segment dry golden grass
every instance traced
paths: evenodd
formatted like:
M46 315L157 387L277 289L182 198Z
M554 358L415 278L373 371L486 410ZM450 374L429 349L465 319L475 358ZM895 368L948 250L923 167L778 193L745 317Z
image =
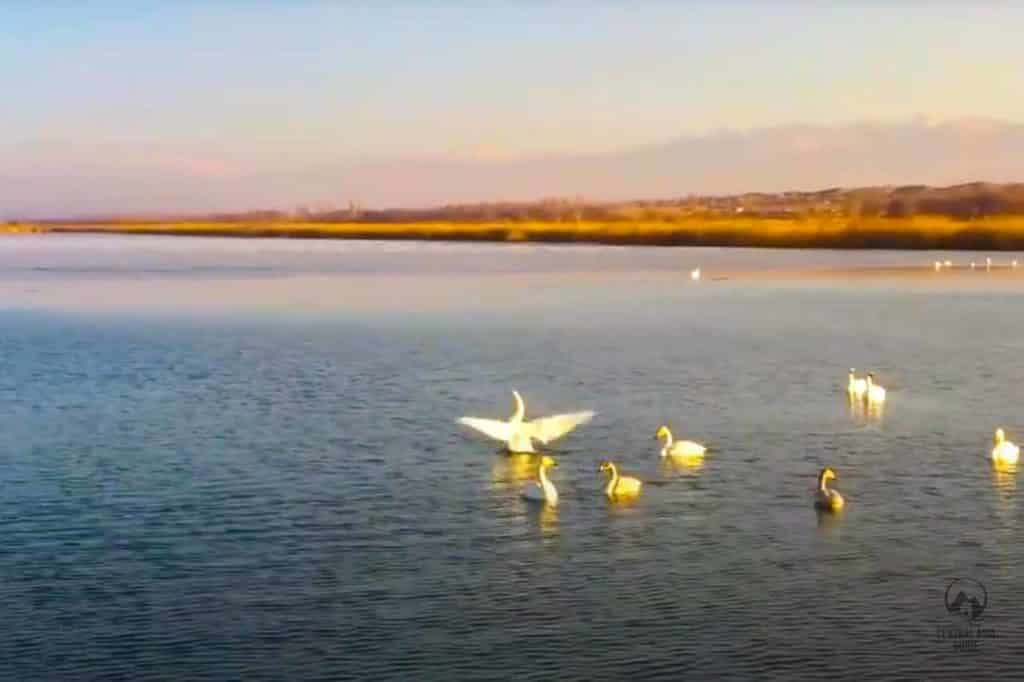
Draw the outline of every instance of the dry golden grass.
M109 224L40 225L23 224L0 226L0 232L78 232L218 236L365 239L400 239L523 242L569 242L650 245L682 245L831 248L988 249L1024 249L1024 216L1002 216L965 221L939 216L917 216L905 218L851 218L836 215L783 218L766 218L739 216L691 216L662 220L530 222L487 222L473 223L433 222L387 223L346 222L124 222Z

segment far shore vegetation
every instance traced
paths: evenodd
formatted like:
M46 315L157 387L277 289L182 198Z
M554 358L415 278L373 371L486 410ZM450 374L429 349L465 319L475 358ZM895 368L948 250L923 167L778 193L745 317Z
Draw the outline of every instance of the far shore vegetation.
M428 209L364 210L354 203L340 209L332 207L299 208L292 212L264 211L204 216L120 217L29 222L9 221L0 231L19 232L146 234L207 236L473 241L812 248L847 248L1024 250L1024 184L973 183L941 188L921 186L832 189L813 192L795 192L604 203L559 198L527 203L489 203L446 206Z

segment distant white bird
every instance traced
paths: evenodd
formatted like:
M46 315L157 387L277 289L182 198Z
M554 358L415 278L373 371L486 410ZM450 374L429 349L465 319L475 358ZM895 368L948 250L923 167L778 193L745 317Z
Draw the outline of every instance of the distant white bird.
M541 459L538 469L538 480L526 482L522 490L522 497L529 500L543 502L551 506L556 506L558 503L558 493L556 488L553 483L549 480L546 474L547 469L551 467L557 467L556 461L549 456L544 455Z
M545 445L567 434L578 426L591 420L596 415L592 410L551 416L524 422L525 406L519 392L512 390L516 405L514 413L508 421L503 421L470 417L462 417L457 422L472 428L496 440L504 442L511 453L530 453L535 452L532 441L536 440Z
M696 268L690 272L690 279L696 281L701 279L701 273L700 268Z
M1011 267L1016 268L1018 267L1018 262L1015 258L1011 263Z
M939 261L934 261L933 266L935 271L939 271L942 267L942 263Z
M1012 465L1018 463L1019 453L1019 447L1013 443L1005 439L1005 434L1002 428L997 428L994 435L994 441L995 445L991 453L992 459L995 464L1008 464Z
M848 376L848 384L847 389L850 397L860 399L864 397L867 390L867 381L863 378L856 378L854 368L850 368Z
M991 268L992 261L990 257L986 257L986 270L990 270Z
M881 386L873 383L873 373L867 373L866 383L867 387L866 398L869 403L879 404L885 401L886 397L886 390Z
M974 270L976 266L976 263L973 261L971 261L970 266L971 269Z
M943 263L945 267L952 267L952 261L947 259Z

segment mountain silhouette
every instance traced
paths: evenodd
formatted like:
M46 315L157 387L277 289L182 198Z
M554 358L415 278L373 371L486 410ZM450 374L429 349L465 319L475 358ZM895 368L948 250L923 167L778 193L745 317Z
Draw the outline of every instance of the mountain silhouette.
M659 144L613 152L501 160L424 157L391 160L303 159L299 154L283 163L217 164L216 151L190 142L168 143L156 151L128 146L103 153L84 142L58 164L35 164L30 156L0 171L0 205L11 215L42 216L60 205L62 214L193 212L285 208L311 201L355 202L369 208L407 208L471 202L525 201L554 196L581 196L589 201L671 198L695 194L727 194L884 185L951 185L974 181L1009 182L1024 179L1024 124L983 118L965 118L942 121L921 117L902 122L859 122L837 125L788 125L687 136ZM167 156L176 162L162 165L153 160Z

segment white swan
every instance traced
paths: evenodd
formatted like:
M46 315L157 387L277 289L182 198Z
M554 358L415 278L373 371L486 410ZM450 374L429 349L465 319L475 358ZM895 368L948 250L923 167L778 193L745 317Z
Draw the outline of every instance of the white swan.
M845 503L844 499L837 491L830 489L827 485L828 480L836 478L836 474L830 467L826 467L819 473L818 480L818 488L815 493L814 506L821 510L834 511L838 511L842 509Z
M541 459L538 469L538 480L527 482L522 489L522 497L529 500L544 502L552 507L558 504L558 493L556 488L552 482L547 478L546 470L551 467L557 467L556 461L549 456L544 455Z
M867 381L863 378L856 378L854 368L850 368L848 375L848 387L847 385L848 394L853 398L862 399L867 391Z
M701 273L700 268L695 268L690 273L690 279L696 281L701 279Z
M551 416L524 422L525 408L524 402L519 393L513 389L513 394L516 405L514 413L508 421L503 421L470 417L462 417L457 422L472 428L496 440L506 443L508 451L512 453L535 453L532 441L536 440L545 445L565 435L578 426L591 420L596 414L591 410Z
M672 456L681 457L703 457L707 450L704 445L691 441L686 440L682 441L674 441L671 432L668 427L663 425L658 429L655 437L658 439L664 437L665 441L660 453L662 457Z
M884 402L886 398L886 390L881 386L873 383L873 373L868 373L866 380L867 391L866 392L866 396L868 403L878 404Z
M610 461L603 461L599 467L599 472L608 474L609 480L604 492L610 500L615 500L633 498L639 495L642 487L642 481L636 478L627 476L620 476L614 463Z
M947 260L944 261L944 266L948 268L952 267L952 261L947 259Z
M933 266L935 271L939 271L942 267L942 263L939 261L934 261Z
M1010 441L1006 440L1004 432L1002 428L997 428L994 435L994 441L995 445L991 454L993 462L997 464L1008 464L1012 465L1018 463L1019 453L1019 447Z

